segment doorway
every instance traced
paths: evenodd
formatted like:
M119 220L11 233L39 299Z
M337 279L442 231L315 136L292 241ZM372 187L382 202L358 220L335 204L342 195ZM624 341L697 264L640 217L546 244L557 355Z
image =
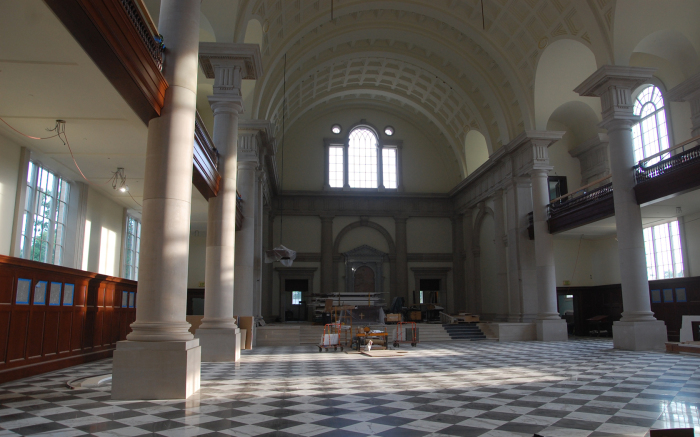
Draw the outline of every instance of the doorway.
M285 279L284 281L285 317L285 321L307 321L307 298L309 290L309 280L305 279Z

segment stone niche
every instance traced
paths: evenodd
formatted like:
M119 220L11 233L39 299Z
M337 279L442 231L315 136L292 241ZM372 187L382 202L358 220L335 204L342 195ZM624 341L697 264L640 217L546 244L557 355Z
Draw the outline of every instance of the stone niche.
M388 258L387 254L372 247L367 245L363 245L344 253L346 270L345 268L346 292L356 292L365 294L372 293L383 293L383 263Z

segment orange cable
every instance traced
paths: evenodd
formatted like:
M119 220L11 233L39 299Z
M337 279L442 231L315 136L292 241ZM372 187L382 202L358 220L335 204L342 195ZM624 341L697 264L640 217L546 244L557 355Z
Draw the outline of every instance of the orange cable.
M13 127L3 119L1 117L0 120L1 121L11 129L17 133L28 138L38 140L43 140L53 138L59 135L58 133L55 135L48 137L36 137L25 134L18 130Z

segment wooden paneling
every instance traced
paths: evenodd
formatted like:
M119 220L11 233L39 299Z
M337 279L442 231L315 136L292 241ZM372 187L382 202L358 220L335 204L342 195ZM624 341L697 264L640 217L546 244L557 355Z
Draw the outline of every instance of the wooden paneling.
M128 280L0 255L0 383L111 356L117 341L123 340L130 331L129 326L135 319L135 308L121 308L121 291L136 292L136 282ZM19 278L31 280L29 304L17 304L17 286ZM34 288L39 281L47 281L46 304L34 303ZM60 305L49 305L51 282L61 283L61 294ZM65 302L66 284L74 284L73 304Z
M700 315L700 277L689 277L649 281L649 297L651 304L651 309L657 319L665 322L667 329L669 341L679 341L680 330L683 315ZM610 322L620 320L623 309L621 284L613 284L604 286L586 287L557 287L557 294L574 295L575 335L586 336L591 328L586 319L600 315L607 315ZM651 295L651 290L661 290L661 302L654 302ZM663 301L663 290L671 290L672 301L668 302ZM685 289L686 302L678 302L678 289Z
M679 341L680 337L680 332L683 315L700 315L700 277L692 277L688 278L679 278L650 281L650 300L651 298L651 290L661 290L661 302L654 302L652 298L651 308L657 318L666 322L669 339L669 341ZM678 289L685 289L686 302L678 302ZM664 302L663 290L671 290L672 302Z

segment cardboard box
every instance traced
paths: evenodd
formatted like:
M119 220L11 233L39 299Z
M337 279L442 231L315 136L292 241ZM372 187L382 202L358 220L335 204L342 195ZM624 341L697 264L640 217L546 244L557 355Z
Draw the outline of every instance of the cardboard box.
M388 323L397 323L402 321L402 315L400 314L386 314L385 322Z

